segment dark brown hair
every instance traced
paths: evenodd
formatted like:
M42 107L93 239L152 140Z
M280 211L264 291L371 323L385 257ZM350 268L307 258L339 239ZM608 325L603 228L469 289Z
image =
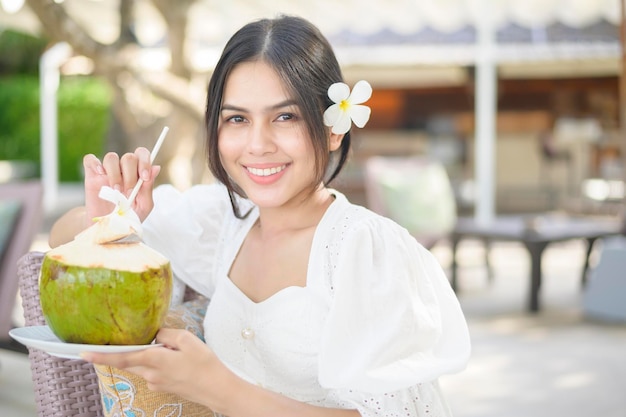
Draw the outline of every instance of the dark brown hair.
M235 193L245 197L241 189L230 179L221 162L218 147L218 128L224 90L229 74L237 65L245 62L260 61L266 63L274 69L301 110L315 152L316 168L314 186L322 181L327 185L338 175L346 161L350 150L350 132L345 134L340 148L331 155L328 142L329 128L323 124L323 113L332 103L327 94L329 88L333 83L343 81L341 70L331 46L328 41L314 25L302 18L290 16L282 16L274 19L264 19L249 23L236 32L227 43L211 77L208 88L205 118L207 133L206 148L209 168L215 178L227 187L235 215L239 217L245 217L240 212L234 197Z

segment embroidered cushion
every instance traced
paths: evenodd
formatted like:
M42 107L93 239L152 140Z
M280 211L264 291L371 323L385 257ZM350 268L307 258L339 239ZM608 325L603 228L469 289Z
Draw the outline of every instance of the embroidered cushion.
M215 414L209 409L201 405L184 399L177 395L149 390L145 381L140 377L129 372L103 365L94 365L98 377L104 416L109 417L159 417L163 416L174 417L211 417ZM206 298L201 297L194 300L186 302L169 310L163 327L170 328L181 328L192 332L203 340L203 329L202 324L208 302Z

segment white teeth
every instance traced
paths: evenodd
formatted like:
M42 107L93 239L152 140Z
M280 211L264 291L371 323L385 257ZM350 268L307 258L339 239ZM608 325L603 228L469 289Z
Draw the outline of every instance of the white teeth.
M256 176L267 176L275 174L283 170L286 166L287 165L282 166L269 168L261 169L254 168L250 167L246 167L247 170L252 174Z

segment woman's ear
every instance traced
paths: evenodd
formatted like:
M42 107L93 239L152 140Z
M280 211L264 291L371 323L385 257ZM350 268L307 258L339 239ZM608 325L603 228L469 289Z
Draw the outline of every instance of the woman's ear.
M329 143L329 150L332 152L340 148L342 141L344 137L344 134L338 134L332 133L330 134Z

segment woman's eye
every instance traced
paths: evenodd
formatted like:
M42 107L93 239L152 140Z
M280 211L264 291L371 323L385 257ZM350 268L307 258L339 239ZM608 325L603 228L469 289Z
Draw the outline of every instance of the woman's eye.
M226 121L233 123L242 123L245 121L244 117L236 115L232 116L227 117Z
M284 113L280 115L279 115L277 119L277 120L282 121L286 121L295 119L297 117L292 113Z

